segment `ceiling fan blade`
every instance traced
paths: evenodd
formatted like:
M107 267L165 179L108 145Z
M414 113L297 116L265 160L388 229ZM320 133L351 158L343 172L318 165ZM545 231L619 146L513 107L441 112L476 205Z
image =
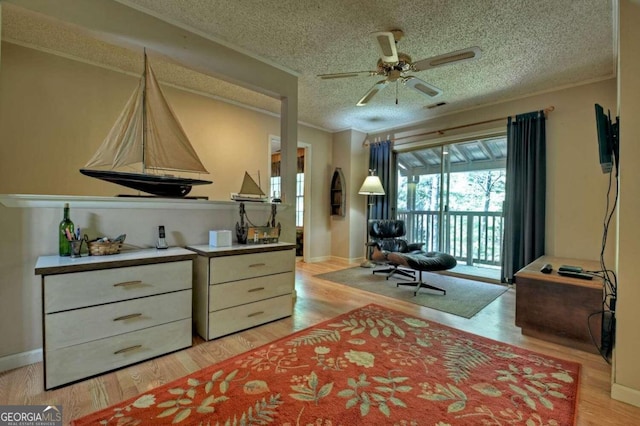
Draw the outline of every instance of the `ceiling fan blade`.
M480 48L476 46L451 52L414 62L412 69L415 71L420 71L454 63L458 63L477 59L481 56L481 52Z
M355 71L353 72L339 73L325 74L317 75L322 79L329 79L344 78L362 76L372 76L377 74L377 71Z
M397 52L394 34L391 32L375 32L371 34L374 36L380 53L380 58L383 62L388 63L398 63L398 54Z
M388 83L387 80L381 80L374 85L358 102L356 105L359 106L364 106L380 91L385 88Z
M434 98L442 94L442 90L432 85L431 85L420 79L412 76L410 76L403 79L403 83L414 90L429 98Z

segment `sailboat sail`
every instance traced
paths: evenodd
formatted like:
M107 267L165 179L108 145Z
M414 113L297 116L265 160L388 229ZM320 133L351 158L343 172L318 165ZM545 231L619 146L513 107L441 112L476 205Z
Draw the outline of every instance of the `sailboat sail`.
M114 168L142 162L142 134L143 130L142 109L144 83L141 79L139 86L129 99L124 110L120 115L104 141L94 155L84 167L88 168L102 166L108 166Z
M109 166L113 168L139 163L143 164L144 169L153 169L205 173L209 173L199 159L189 140L162 93L149 62L145 60L146 64L145 75L127 103L126 107L94 156L84 167ZM146 131L143 146L143 131Z
M146 106L146 122L145 167L166 170L173 170L208 173L198 157L180 124L163 95L150 65L147 62L146 81L147 89L145 102Z
M123 111L98 150L80 172L86 175L150 193L155 195L177 197L185 196L191 189L192 185L210 184L210 181L147 173L148 170L157 170L202 173L208 173L196 153L175 115L164 97L145 53L145 73L134 93L130 97ZM112 169L131 165L140 165L142 169L141 173L120 172ZM112 170L96 170L92 168L107 166Z
M232 193L231 196L232 200L239 201L260 201L264 202L269 201L269 197L264 193L260 187L250 175L245 170L245 173L241 188L239 193Z
M265 194L259 186L246 171L244 177L240 193L240 194L245 195L253 195L264 196Z

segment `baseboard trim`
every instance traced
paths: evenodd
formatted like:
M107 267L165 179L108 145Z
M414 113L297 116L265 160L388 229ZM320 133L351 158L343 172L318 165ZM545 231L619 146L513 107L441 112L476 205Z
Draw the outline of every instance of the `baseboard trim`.
M11 370L31 364L43 361L43 353L42 348L29 351L0 357L0 372Z
M323 262L327 261L331 259L330 256L322 256L320 257L309 258L307 262L308 263L316 263Z
M501 284L500 280L493 279L491 278L461 273L450 270L446 270L443 271L436 272L442 275L446 275L455 277L460 278L489 283L494 284Z
M329 256L326 260L326 261L330 261L342 263L349 265L353 264L353 266L356 266L364 261L364 257L351 258L347 258L335 256Z
M611 397L616 400L624 402L635 406L640 407L640 391L635 389L624 386L614 383L611 389Z

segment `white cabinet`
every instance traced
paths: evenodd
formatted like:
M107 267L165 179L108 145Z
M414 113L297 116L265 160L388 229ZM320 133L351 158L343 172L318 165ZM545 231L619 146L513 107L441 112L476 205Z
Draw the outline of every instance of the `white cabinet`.
M293 310L293 294L295 278L295 245L287 243L256 245L237 245L229 247L192 246L187 247L200 255L196 258L194 292L194 319L197 333L206 340L212 339L291 315Z
M115 255L85 257L73 259L56 256L39 257L34 271L42 277L43 334L45 389L49 389L183 348L192 346L192 285L194 253L186 249L173 248L166 250L143 250Z

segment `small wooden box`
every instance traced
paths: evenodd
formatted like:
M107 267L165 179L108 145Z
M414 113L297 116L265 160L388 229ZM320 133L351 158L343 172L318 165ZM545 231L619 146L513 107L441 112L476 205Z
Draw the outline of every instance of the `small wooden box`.
M263 227L249 227L247 237L247 244L256 244L277 243L279 238L280 229L276 227L261 226Z

